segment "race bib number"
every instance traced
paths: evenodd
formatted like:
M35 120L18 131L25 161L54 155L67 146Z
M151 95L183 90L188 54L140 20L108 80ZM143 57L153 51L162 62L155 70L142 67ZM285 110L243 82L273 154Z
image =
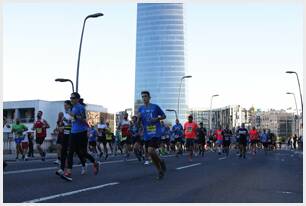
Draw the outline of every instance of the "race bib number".
M127 137L122 137L122 141L128 140L127 139Z
M188 127L187 130L188 132L192 132L192 127Z
M38 133L42 133L42 128L37 128L36 132Z
M156 126L154 125L151 125L147 126L147 132L156 132Z

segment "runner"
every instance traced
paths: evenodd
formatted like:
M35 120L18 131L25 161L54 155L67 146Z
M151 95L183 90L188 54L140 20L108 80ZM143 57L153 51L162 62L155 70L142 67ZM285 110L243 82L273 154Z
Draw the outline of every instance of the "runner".
M159 152L161 153L159 154L163 156L166 155L166 134L167 136L166 131L166 126L164 122L164 121L159 122L161 123L161 143Z
M161 128L160 121L165 119L167 117L166 116L159 106L155 104L150 103L150 98L151 100L150 93L147 91L142 91L141 94L144 105L140 106L138 110L138 120L139 124L142 123L145 145L147 149L148 153L157 169L158 173L158 175L157 179L161 180L164 176L166 171L166 166L164 160L161 160L159 156L156 152L155 150L159 148L160 142L161 132Z
M205 147L206 140L205 139L207 133L206 128L203 127L203 122L200 122L200 126L197 130L197 135L199 143L199 148L200 154L203 158L204 155Z
M87 135L88 123L87 125L86 119L85 106L84 106L79 103L80 99L80 97L79 93L75 92L73 93L72 93L70 98L73 106L72 111L69 113L72 118L72 124L71 135L69 145L68 164L67 169L62 177L68 181L72 181L72 174L73 156L75 152L79 153L81 157L82 165L85 165L86 159L89 159L93 164L93 171L96 176L99 170L99 164L87 151L87 146L88 142Z
M239 141L238 139L240 152L239 158L240 157L241 159L242 155L245 160L246 156L246 149L247 143L248 131L245 127L245 125L246 124L242 123L240 128L237 130L237 134L239 135Z
M267 155L268 149L268 134L266 133L266 129L263 129L263 131L260 136L260 139L264 148L265 155Z
M29 130L25 131L23 134L23 138L24 137L21 142L21 146L24 156L23 154L23 158L26 162L28 160L27 151L28 153L29 146L28 131Z
M259 135L255 127L253 127L251 131L250 129L249 135L250 133L250 139L252 154L255 155L256 153L256 146L258 142L259 139Z
M216 131L215 131L214 135L216 140L216 144L219 156L220 154L221 156L221 149L223 142L223 140L222 129L220 125Z
M182 145L183 143L184 131L183 127L180 123L178 119L176 119L176 123L175 124L172 128L172 131L174 135L174 141L177 148L177 151L176 156L177 158L179 154L183 155Z
M189 151L189 161L192 161L193 154L194 148L194 144L196 137L197 133L196 133L198 126L193 120L193 116L191 115L188 116L188 120L184 125L184 131L186 142L187 151Z
M229 152L231 141L232 136L233 136L232 132L229 128L229 125L227 125L225 129L222 131L222 135L224 139L223 141L223 145L224 151L226 155L227 158L229 156Z
M25 153L24 155L23 150L21 144L22 140L24 140L24 132L28 130L28 129L25 125L20 123L20 119L16 117L15 124L12 125L12 127L11 134L12 132L15 136L16 150L16 160L20 159L19 158L19 153L20 155L21 153L23 161L25 158Z
M111 151L111 155L113 152L113 144L112 146L113 138L113 133L110 127L109 122L106 122L106 126L105 130L106 134L105 132L106 138L106 146L105 144L106 150L105 149L106 153L105 160L107 159L109 155L108 152L107 145L107 143Z
M57 122L57 126L55 130L57 134L56 148L57 150L57 160L53 163L60 165L61 159L61 149L64 136L64 124L63 120L64 118L64 114L63 112L59 112Z
M97 146L97 132L94 126L95 125L91 125L91 126L88 131L88 136L89 136L88 140L89 146L89 150L92 154L93 152L93 154L96 159L98 155Z
M51 128L50 127L47 121L43 119L42 118L43 113L42 111L38 111L37 115L37 119L34 124L32 130L35 130L36 134L36 142L37 148L41 156L42 161L45 161L46 154L42 148L41 146L43 143L47 135L47 128Z
M103 154L101 146L101 144L103 144L103 148L106 155L107 153L105 152L106 148L106 127L107 127L105 123L104 122L104 118L102 115L100 118L100 123L98 125L97 130L98 134L96 135L98 135L97 142L97 147L99 151L99 157L102 158Z
M121 146L121 131L118 129L116 129L115 138L115 144L114 153L116 157L118 149L120 150L122 156L123 152Z
M66 100L64 103L64 115L63 119L64 127L64 133L63 138L61 144L61 162L60 167L56 172L57 175L62 176L67 165L66 164L68 153L68 149L69 145L70 137L71 130L72 118L70 115L71 109L72 109L72 105L70 100Z
M34 149L33 145L34 147L33 140L34 138L33 131L30 131L26 134L28 135L29 145L28 157L34 157Z
M121 131L121 133L122 137L121 142L125 155L125 156L124 160L126 161L129 157L130 154L129 153L131 149L131 135L129 130L130 126L130 121L128 119L128 113L125 113L124 115L124 119L119 123L118 127Z
M135 155L140 162L143 158L144 160L141 141L141 136L142 130L138 123L137 116L133 116L132 119L131 124L129 130L131 134L131 138L133 146L133 150Z

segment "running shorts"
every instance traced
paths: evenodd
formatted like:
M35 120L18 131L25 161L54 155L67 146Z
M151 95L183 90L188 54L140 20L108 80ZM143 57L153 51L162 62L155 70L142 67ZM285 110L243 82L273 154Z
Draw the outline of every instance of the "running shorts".
M151 147L155 149L159 148L160 144L160 142L161 142L159 138L153 138L143 141L145 142L145 146L146 148Z
M186 141L186 147L188 148L194 145L195 141L195 139L187 138Z
M45 137L40 137L42 138L36 137L35 141L36 143L37 144L42 145L45 139Z

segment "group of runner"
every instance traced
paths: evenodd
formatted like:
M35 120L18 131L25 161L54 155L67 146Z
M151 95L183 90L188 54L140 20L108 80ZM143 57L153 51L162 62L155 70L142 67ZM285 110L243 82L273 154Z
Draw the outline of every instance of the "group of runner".
M158 105L150 103L151 96L148 91L141 92L143 104L129 122L128 113L125 113L114 133L107 122L106 123L102 117L98 125L88 125L86 118L86 106L78 93L75 92L71 94L70 99L64 102L64 112L59 113L57 123L56 134L57 132L57 148L58 158L55 163L59 164L59 168L55 173L66 180L72 181L72 170L74 153L77 155L82 165L81 174L83 175L87 173L86 163L87 159L93 164L93 171L95 175L99 172L100 165L98 159L103 157L107 160L109 153L116 155L119 149L124 156L124 160L128 159L132 151L139 161L143 161L146 165L152 162L155 166L158 174L156 179L161 179L164 177L166 170L165 160L161 156L172 153L179 157L184 151L188 151L188 158L191 162L194 156L199 155L203 157L206 150L217 151L220 156L224 152L227 158L232 144L239 152L239 158L246 158L246 151L248 147L255 156L259 143L262 143L265 153L272 144L274 137L270 131L257 131L255 127L248 131L243 123L238 129L230 129L228 125L224 128L220 127L214 131L210 130L208 132L201 121L199 125L193 120L193 116L189 115L187 121L182 125L177 118L172 127L164 122L166 115ZM50 127L47 121L42 118L43 112L39 111L35 122L32 129L35 131L37 148L44 162L46 154L41 146L46 136L46 130ZM25 160L27 145L22 143L27 142L25 133L29 129L16 118L16 123L12 125L12 131L15 135L17 158L20 153Z

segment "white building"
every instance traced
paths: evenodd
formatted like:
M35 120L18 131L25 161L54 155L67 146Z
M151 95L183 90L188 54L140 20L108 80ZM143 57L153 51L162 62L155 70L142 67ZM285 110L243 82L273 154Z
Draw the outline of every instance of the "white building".
M50 127L47 131L46 143L44 146L45 148L55 140L53 132L56 127L56 122L58 117L58 113L64 111L64 101L55 101L33 100L27 100L23 101L11 101L3 102L3 117L5 117L10 126L16 118L20 119L21 123L25 124L30 130L33 126L34 120L36 120L36 116L38 111L43 111L43 118L49 123ZM91 122L91 117L94 112L98 115L102 112L106 113L107 109L99 105L87 104L86 108L88 117ZM8 132L11 130L6 129L2 132ZM14 149L14 146L10 147Z

